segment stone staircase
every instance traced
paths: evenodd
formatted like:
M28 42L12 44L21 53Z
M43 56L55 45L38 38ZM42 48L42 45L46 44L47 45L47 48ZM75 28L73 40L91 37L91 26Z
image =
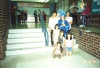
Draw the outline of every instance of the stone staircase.
M10 29L9 31L7 43L7 49L6 54L7 56L12 55L16 55L23 54L32 53L41 52L50 51L54 48L52 47L45 47L45 41L44 34L43 34L41 29Z
M53 51L53 47L51 47L50 40L49 41L49 46L47 47L45 47L45 41L44 34L43 34L41 29L39 28L35 29L10 29L9 32L7 41L7 45L6 56L15 55L26 54L33 53L46 52L50 52L51 51L52 52ZM75 43L74 48L78 48L78 43L77 45L75 41ZM49 40L50 38L50 33L49 35Z

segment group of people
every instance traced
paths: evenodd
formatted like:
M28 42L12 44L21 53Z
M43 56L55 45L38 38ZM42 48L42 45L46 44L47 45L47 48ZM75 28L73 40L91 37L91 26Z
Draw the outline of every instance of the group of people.
M73 19L70 15L70 12L68 11L67 10L65 14L65 11L61 10L59 10L58 13L55 11L52 12L52 15L49 19L49 30L51 34L51 43L53 47L54 45L54 49L52 55L53 53L53 57L57 57L57 55L60 59L62 55L63 56L64 56L66 52L66 55L72 55L73 43L73 41L72 36L70 32L71 28L71 24L73 23Z
M11 8L11 22L12 24L21 23L22 22L23 23L27 23L27 10L20 10L16 9L15 5L12 5Z
M64 10L59 10L58 12L54 11L53 11L52 15L49 19L49 30L51 34L51 45L54 46L54 49L52 54L54 58L58 56L58 58L60 58L66 54L68 57L68 55L72 55L73 48L74 44L73 35L71 33L71 26L73 23L77 25L78 26L77 18L78 20L77 14L78 8L75 4L75 2L72 3L74 4L70 7L70 11L66 11L66 14ZM83 2L85 1L81 2L85 4L83 5L82 20L82 25L84 26L86 23L86 18L90 13L90 9L87 3L88 2ZM70 13L71 11L71 15Z
M38 23L40 21L40 15L42 15L45 23L46 23L46 13L43 11L42 13L39 9L37 13L36 9L33 14L35 19L35 23ZM39 21L38 20L39 18Z
M73 18L74 24L78 26L80 24L83 26L90 24L89 23L89 17L91 10L90 9L89 2L85 0L82 0L82 2L79 7L80 7L80 9L82 13L80 17L81 21L81 22L82 23L78 23L78 13L77 13L79 9L78 7L75 3L74 1L70 7L70 11Z
M17 19L18 23L22 23L20 22L24 23L27 23L27 10L21 10L23 11L18 10L17 13Z

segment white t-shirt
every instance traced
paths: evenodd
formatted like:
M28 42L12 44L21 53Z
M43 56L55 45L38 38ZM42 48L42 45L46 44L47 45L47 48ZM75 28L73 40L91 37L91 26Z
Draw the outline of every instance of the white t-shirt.
M53 31L55 26L55 25L59 23L58 22L59 18L58 17L54 18L50 17L49 20L49 26Z
M66 47L72 47L73 45L73 40L66 40Z
M66 17L66 19L68 22L70 26L69 30L70 28L71 30L71 24L69 23L73 21L73 18L71 17Z
M54 30L54 37L56 37L56 39L59 35L60 31L58 28L58 30Z

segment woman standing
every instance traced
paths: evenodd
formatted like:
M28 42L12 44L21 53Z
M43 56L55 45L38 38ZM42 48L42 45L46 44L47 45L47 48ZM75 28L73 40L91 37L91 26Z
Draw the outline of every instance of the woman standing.
M52 15L49 19L49 30L51 34L51 44L53 47L53 31L55 26L58 22L59 17L58 19L57 14L57 13L58 12L54 11L53 10Z
M71 29L71 25L73 24L73 19L74 18L70 17L70 12L68 10L66 13L66 18L65 18L68 22L70 27L69 28L69 33Z

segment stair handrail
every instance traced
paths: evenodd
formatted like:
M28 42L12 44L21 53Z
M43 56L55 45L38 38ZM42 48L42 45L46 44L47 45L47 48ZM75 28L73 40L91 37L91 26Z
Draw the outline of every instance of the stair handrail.
M46 24L43 18L42 14L40 14L40 21L42 28L42 32L44 33L45 41L45 46L48 46L49 44L49 37L48 32L46 26Z
M80 36L82 36L82 32L79 27L80 26L76 25L74 21L76 20L73 20L74 26L74 27L78 29L79 35ZM75 18L77 20L80 18ZM72 14L71 16L73 17ZM74 15L75 15L75 14L74 13Z
M79 27L79 25L78 27L75 23L75 27L78 29L79 35L80 36L82 36L82 32Z

